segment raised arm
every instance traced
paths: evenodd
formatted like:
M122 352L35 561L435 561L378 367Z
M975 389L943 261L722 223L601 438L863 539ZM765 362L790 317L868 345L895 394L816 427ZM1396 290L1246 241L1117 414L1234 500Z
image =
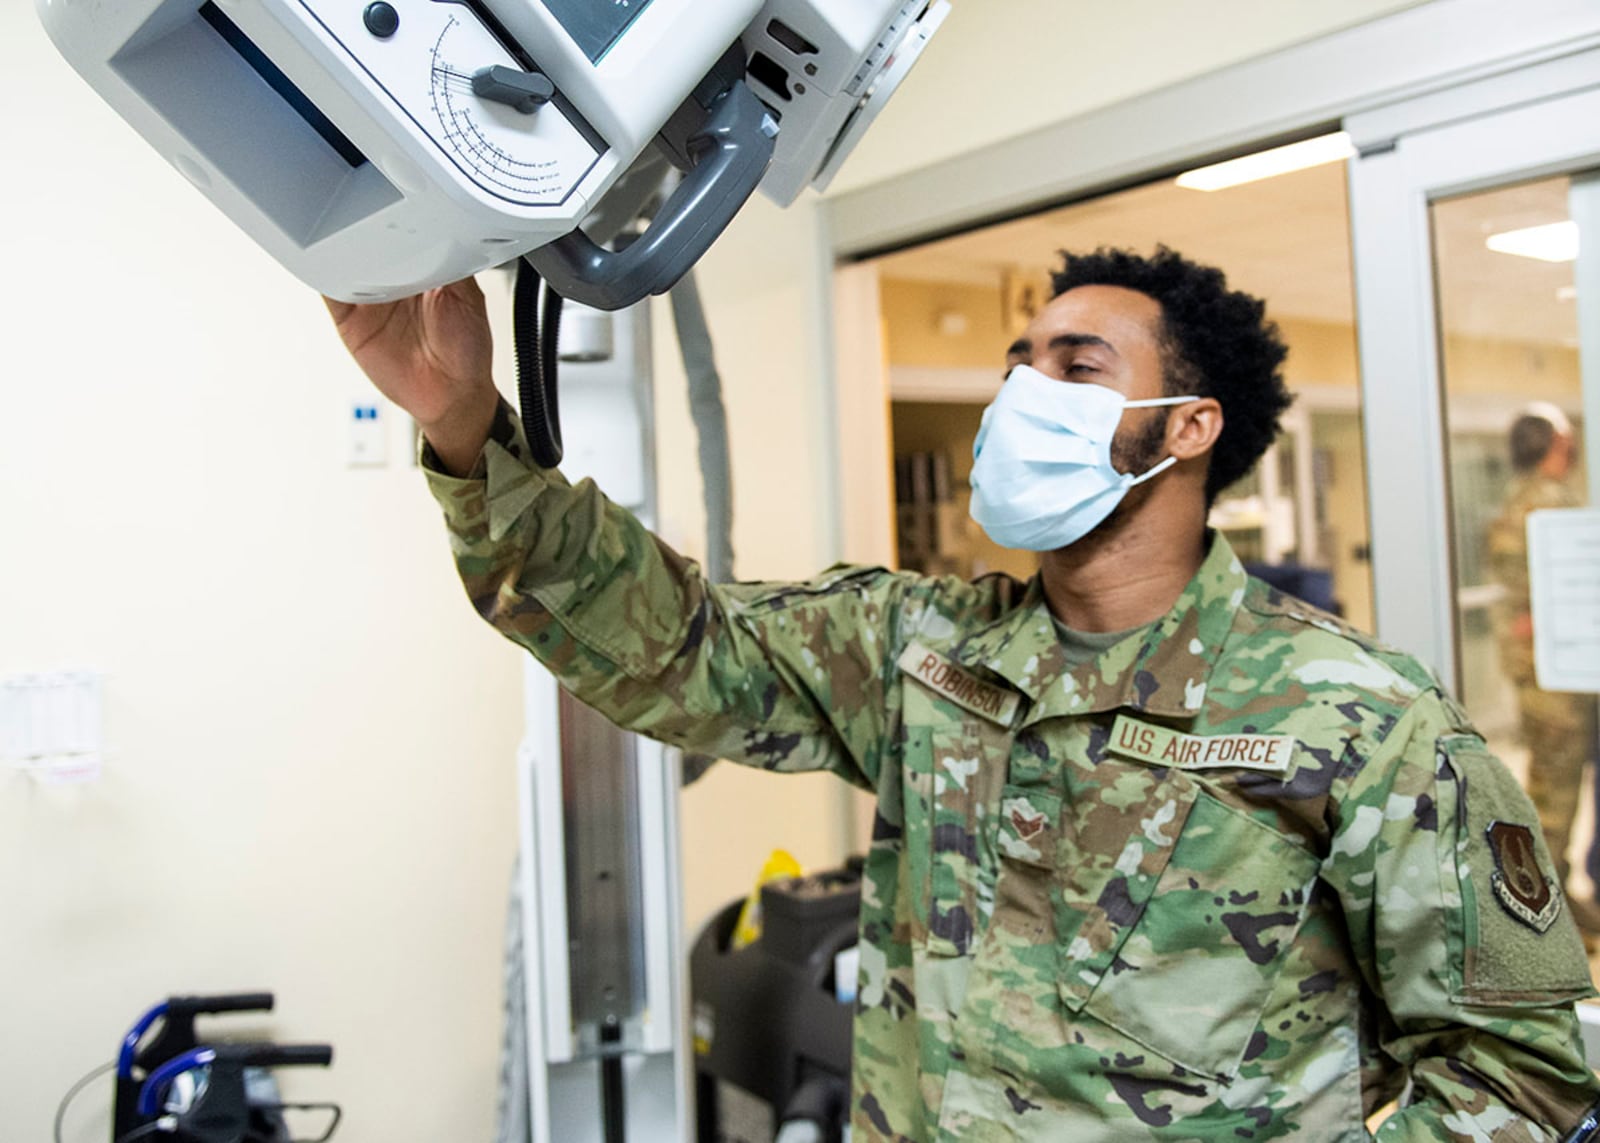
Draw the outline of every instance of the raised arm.
M886 733L895 716L894 666L913 612L916 581L876 568L845 568L803 584L717 586L587 481L575 486L533 464L515 417L497 395L489 370L491 342L482 293L466 281L404 302L372 306L328 305L348 348L379 389L417 419L425 438L424 467L446 517L459 570L474 606L489 623L540 659L574 695L628 729L703 753L774 770L832 770L861 786L875 785Z

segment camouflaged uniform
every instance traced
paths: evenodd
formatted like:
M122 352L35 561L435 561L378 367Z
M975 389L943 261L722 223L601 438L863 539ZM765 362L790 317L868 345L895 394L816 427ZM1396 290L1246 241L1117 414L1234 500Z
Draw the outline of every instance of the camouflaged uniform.
M1382 1140L1557 1139L1596 1099L1569 1001L1591 993L1582 946L1548 880L1528 801L1423 668L1248 578L1222 538L1168 616L1081 669L1069 672L1037 582L934 580L872 568L842 567L806 584L715 586L594 489L535 470L504 411L473 479L431 476L471 600L486 620L541 659L576 694L623 725L675 744L774 771L830 770L877 793L878 817L865 872L853 1075L855 1141L1366 1139L1365 1116L1414 1081L1409 1105L1380 1128Z
M1536 808L1561 880L1565 880L1572 827L1578 808L1583 772L1595 747L1595 701L1593 697L1540 690L1535 679L1533 638L1516 630L1531 613L1526 517L1535 510L1582 507L1582 500L1567 483L1534 473L1516 480L1499 515L1489 528L1488 545L1492 574L1506 592L1496 610L1502 665L1515 687L1524 742L1530 754L1526 788Z

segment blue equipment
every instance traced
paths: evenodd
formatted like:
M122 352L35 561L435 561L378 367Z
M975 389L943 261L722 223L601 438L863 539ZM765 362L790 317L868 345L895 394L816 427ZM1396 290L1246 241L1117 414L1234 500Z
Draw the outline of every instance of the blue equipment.
M117 1060L112 1143L160 1137L178 1143L326 1143L337 1129L342 1113L338 1105L327 1103L283 1103L269 1071L287 1066L329 1066L333 1049L327 1044L285 1045L268 1042L229 1042L202 1040L194 1029L196 1016L272 1011L275 999L270 992L216 996L173 996L149 1009L125 1035ZM327 1128L315 1140L294 1140L283 1115L285 1111L328 1112Z

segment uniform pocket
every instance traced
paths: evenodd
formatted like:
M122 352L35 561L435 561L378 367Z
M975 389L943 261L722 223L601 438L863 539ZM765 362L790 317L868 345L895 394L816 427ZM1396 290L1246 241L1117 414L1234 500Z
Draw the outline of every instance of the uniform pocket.
M1152 895L1083 1008L1090 1015L1194 1073L1226 1079L1235 1074L1305 914L1310 888L1321 865L1313 854L1245 814L1201 792L1194 802Z
M1198 788L1191 778L1181 772L1107 762L1093 769L1095 780L1104 783L1096 795L1079 800L1043 786L1006 785L1000 794L995 835L999 869L993 914L977 956L987 969L978 973L979 1006L972 1011L999 1036L1021 1036L1031 1049L1048 1049L1059 1032L1062 1008L1079 1013L1118 956L1170 860Z
M1192 778L1184 772L1107 761L1094 768L1099 787L1081 800L1082 809L1069 804L1061 820L1059 849L1053 883L1054 917L1060 962L1057 986L1062 1002L1074 1013L1082 1008L1116 959L1122 946L1141 917L1169 863L1199 790Z
M1022 947L1053 943L1055 931L1055 877L1060 839L1061 797L1040 788L1005 786L1001 794L995 844L1001 864L991 925L1002 929Z
M993 857L986 862L983 849L991 835L989 823L997 805L1010 743L1009 731L934 697L915 684L907 688L907 719L904 731L906 790L906 838L912 882L918 897L912 938L931 957L960 957L970 955L976 935L986 923L993 906Z

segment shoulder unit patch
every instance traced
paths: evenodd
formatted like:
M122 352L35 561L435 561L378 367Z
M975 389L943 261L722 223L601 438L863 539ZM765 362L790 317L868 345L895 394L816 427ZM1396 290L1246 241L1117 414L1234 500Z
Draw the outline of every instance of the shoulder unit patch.
M1540 933L1547 932L1561 911L1562 897L1553 877L1545 872L1538 861L1535 836L1529 826L1495 820L1484 831L1496 867L1491 879L1495 895L1501 906L1516 920Z

